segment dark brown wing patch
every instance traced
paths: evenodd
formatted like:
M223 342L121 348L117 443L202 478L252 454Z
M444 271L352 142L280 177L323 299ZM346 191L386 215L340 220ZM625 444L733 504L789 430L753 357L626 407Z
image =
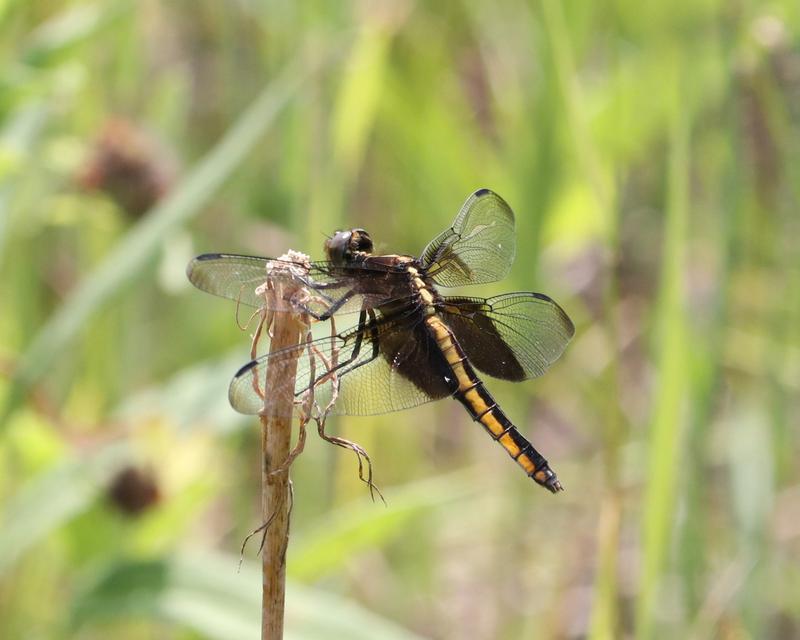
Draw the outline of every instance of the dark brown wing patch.
M505 294L488 299L468 297L446 297L437 307L443 319L451 328L459 343L472 364L481 371L491 376L512 381L518 381L541 375L558 359L574 334L574 326L562 308L545 294L527 293Z

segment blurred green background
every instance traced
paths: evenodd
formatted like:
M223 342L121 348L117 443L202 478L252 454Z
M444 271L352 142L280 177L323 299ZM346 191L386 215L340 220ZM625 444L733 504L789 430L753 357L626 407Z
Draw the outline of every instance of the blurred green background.
M190 256L211 250L276 255L291 247L320 257L323 234L342 227L365 226L384 252L416 253L450 222L467 194L486 185L505 197L518 215L518 256L510 278L477 293L535 289L555 297L574 319L578 333L563 358L544 378L523 384L487 382L512 419L550 460L567 490L554 497L530 482L454 401L375 418L330 419L327 427L367 448L389 507L371 502L351 455L312 436L292 471L295 499L288 567L287 638L800 638L800 441L800 5L795 2L502 0L498 2L97 1L0 1L0 456L0 638L257 638L260 594L257 548L252 541L237 572L241 540L259 524L259 424L227 407L227 382L249 353L248 335L236 329L233 304L192 290L183 273Z

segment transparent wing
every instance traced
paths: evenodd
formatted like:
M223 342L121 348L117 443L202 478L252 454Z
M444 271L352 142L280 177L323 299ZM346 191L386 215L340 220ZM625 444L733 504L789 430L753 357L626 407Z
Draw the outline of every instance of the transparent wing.
M514 381L518 381L541 375L559 358L574 334L574 325L560 306L546 295L535 293L510 293L487 299L468 297L447 297L439 310L443 318L451 329L470 362L479 370L493 377Z
M445 287L452 287L491 282L501 279L507 274L515 256L515 236L514 215L508 204L498 195L488 189L481 189L472 194L463 205L451 228L440 234L425 248L421 260L434 282Z
M234 409L245 414L259 414L264 406L264 394L281 392L280 388L264 389L268 367L280 367L290 360L298 360L293 392L295 403L292 411L297 412L312 391L315 405L312 415L318 415L332 401L331 415L371 415L391 412L417 406L452 393L451 382L441 364L441 353L432 348L422 327L416 324L404 322L391 322L378 318L361 324L354 330L332 337L324 337L290 348L264 355L242 367L232 380L229 390L229 400Z
M256 290L267 280L267 267L269 263L300 267L299 263L295 263L254 256L215 253L201 255L193 259L187 267L187 277L196 287L211 294L231 299L243 305L255 308L267 308L278 311L296 311L296 300L302 299L307 309L320 316L332 308L338 313L350 313L379 306L390 301L410 298L408 278L403 271L374 262L345 267L340 267L326 261L312 262L305 277L299 279L282 270L276 274L274 268L270 277L276 280L291 279L293 285L300 287L304 295L296 297L294 301L276 300L269 301Z

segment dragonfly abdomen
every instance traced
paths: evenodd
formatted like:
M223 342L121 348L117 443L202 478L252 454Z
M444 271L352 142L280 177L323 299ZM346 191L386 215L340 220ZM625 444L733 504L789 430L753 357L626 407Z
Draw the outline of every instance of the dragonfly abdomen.
M438 316L430 316L425 320L459 385L452 396L462 403L472 416L474 421L479 422L495 441L499 443L526 473L530 477L553 493L563 490L562 486L546 460L519 431L501 409L470 365L462 349L446 324Z

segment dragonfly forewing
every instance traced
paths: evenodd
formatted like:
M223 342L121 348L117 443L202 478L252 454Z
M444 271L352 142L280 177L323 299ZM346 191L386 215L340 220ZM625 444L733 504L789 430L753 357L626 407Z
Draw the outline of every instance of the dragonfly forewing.
M401 271L374 264L343 267L325 261L302 263L245 255L215 253L200 255L192 260L187 267L187 277L196 287L211 294L230 299L245 307L261 310L296 313L307 312L316 319L325 319L334 313L341 314L353 313L410 297L407 276ZM295 294L289 298L264 296L268 276L273 285L295 290ZM298 275L297 267L304 269L304 275Z

